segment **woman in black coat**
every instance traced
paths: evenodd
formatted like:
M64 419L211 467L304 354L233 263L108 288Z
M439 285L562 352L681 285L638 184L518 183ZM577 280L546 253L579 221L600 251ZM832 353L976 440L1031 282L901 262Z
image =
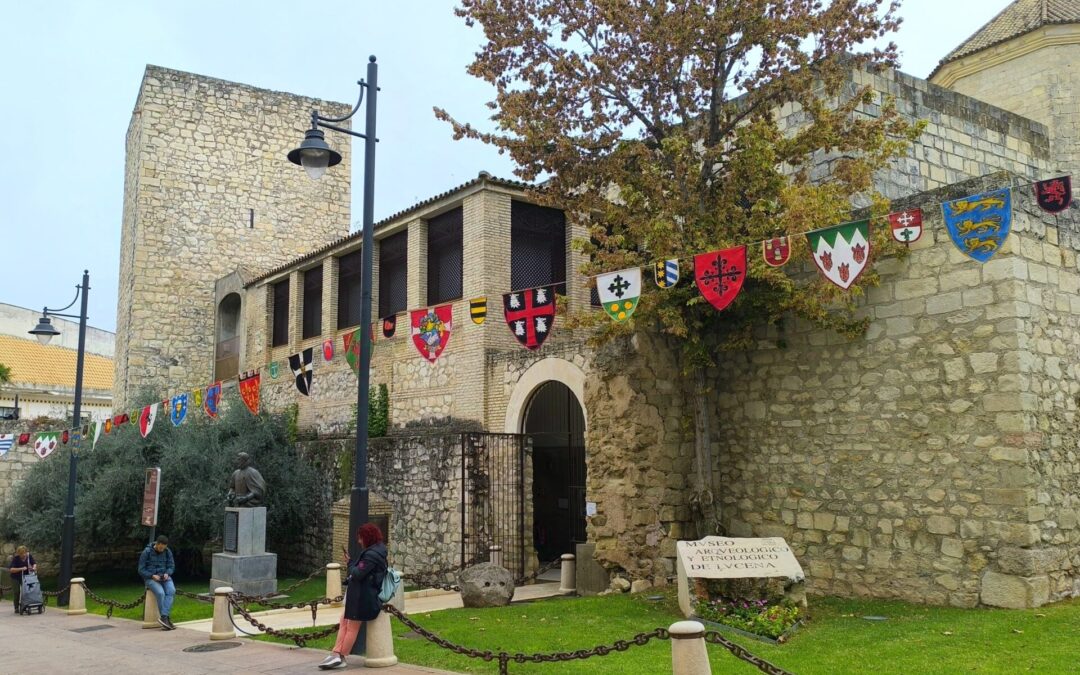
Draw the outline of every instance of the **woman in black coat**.
M344 667L346 654L350 653L363 622L373 620L379 615L382 605L378 597L388 566L383 534L375 524L367 523L358 529L357 538L363 549L357 561L346 559L347 583L344 611L339 626L337 641L332 652L318 667L325 669Z

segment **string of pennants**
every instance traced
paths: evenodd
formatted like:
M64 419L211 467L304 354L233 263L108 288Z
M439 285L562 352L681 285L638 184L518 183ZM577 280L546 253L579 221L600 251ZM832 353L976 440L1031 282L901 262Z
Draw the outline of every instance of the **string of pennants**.
M724 310L739 295L746 275L748 250L759 246L764 263L779 268L789 261L793 237L806 236L815 266L825 279L842 289L849 289L865 270L870 259L872 220L866 219L693 256L693 276L700 293L718 310ZM949 237L962 253L983 264L991 259L1002 247L1012 228L1012 190L1033 185L1037 204L1048 213L1059 213L1071 205L1071 176L1062 176L1019 186L1003 188L941 203L940 208ZM92 437L95 447L100 437L130 423L146 438L154 427L160 409L174 426L180 426L188 416L189 404L216 419L220 405L223 382L219 382L76 429L0 435L0 459L16 444L31 447L41 459L73 440ZM513 336L526 349L537 351L552 332L556 317L555 288L556 284L502 294L503 316ZM634 267L595 275L598 295L605 312L617 323L632 317L642 293L642 267ZM423 358L433 364L445 350L453 329L452 303L409 311L412 342ZM309 347L280 363L273 360L265 367L272 379L278 379L282 363L287 363L299 393L308 397L312 390L314 349ZM893 239L908 246L920 238L924 229L922 209L914 208L886 215ZM240 397L252 414L259 414L261 373L257 368L237 376ZM679 259L667 259L652 263L654 282L661 290L675 287L681 280ZM355 374L359 366L360 328L342 335L344 356ZM470 299L469 314L473 324L484 324L487 314L487 298ZM387 340L397 333L397 315L381 319L381 334ZM328 339L321 344L324 362L334 359L334 340ZM370 341L376 341L376 326L370 325Z

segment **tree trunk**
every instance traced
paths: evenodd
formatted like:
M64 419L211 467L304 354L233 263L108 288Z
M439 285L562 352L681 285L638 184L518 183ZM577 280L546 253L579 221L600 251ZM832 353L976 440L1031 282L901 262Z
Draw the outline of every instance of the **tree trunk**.
M720 530L720 509L714 494L713 469L713 462L711 454L711 419L707 386L704 369L698 367L695 378L694 407L695 437L694 442L696 470L694 484L694 493L691 499L691 505L695 512L699 536L716 535Z

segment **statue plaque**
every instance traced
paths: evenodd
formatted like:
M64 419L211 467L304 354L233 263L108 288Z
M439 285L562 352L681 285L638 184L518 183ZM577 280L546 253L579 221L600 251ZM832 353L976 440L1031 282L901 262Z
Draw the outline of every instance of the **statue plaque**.
M238 536L239 514L234 511L226 511L225 515L224 532L224 538L223 551L230 553L236 553L238 550Z

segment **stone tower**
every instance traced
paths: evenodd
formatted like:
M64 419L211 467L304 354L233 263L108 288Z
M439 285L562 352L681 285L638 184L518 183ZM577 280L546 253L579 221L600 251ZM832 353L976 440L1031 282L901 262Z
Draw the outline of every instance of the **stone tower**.
M1080 63L1080 0L1016 0L946 56L929 77L931 82L1045 124L1051 139L1052 164L1057 171L1068 174L1080 158Z
M146 67L127 135L116 338L115 407L123 410L144 387L160 397L211 382L223 340L219 333L236 328L219 325L214 281L235 272L242 277L282 264L348 233L350 224L350 143L344 134L332 140L344 157L341 165L317 182L286 160L286 153L301 141L313 108L334 117L347 114L351 107L154 66Z

